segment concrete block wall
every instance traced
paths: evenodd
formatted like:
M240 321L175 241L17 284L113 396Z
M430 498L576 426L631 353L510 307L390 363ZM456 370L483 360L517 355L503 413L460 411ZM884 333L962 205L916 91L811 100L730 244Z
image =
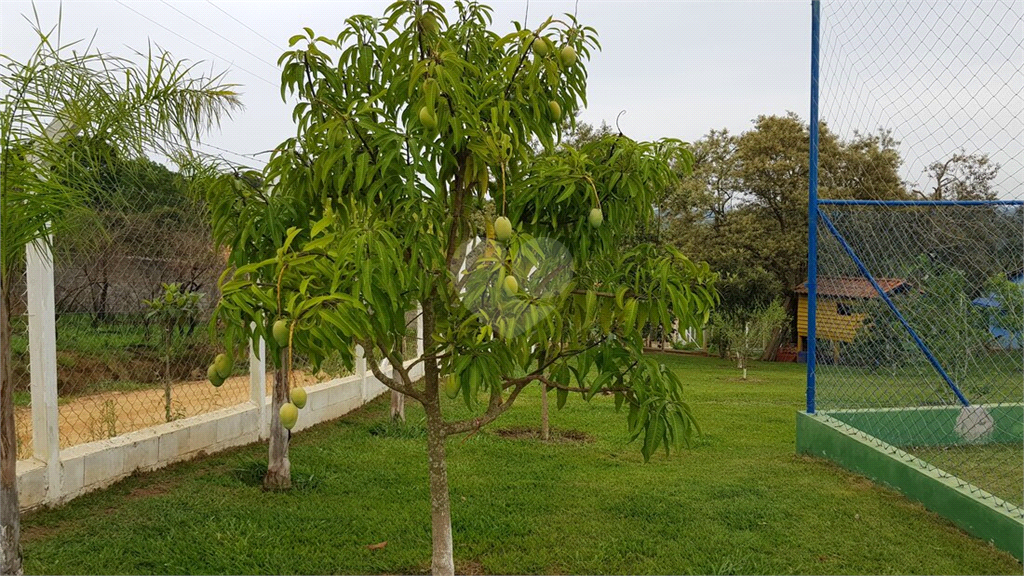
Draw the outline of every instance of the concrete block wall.
M271 398L265 394L265 369L260 359L265 355L254 353L250 366L252 382L250 401L213 412L158 425L112 438L60 449L56 426L34 430L34 457L17 462L17 470L20 507L24 510L46 505L60 504L88 492L106 487L136 472L157 469L176 462L263 440L269 437ZM357 358L356 374L305 387L308 395L307 405L301 411L294 432L340 417L373 400L388 390L367 368L360 348ZM32 403L34 421L57 422L57 403ZM56 398L56 372L52 378L32 378L33 394L44 394L35 387L52 386L45 394ZM423 374L422 363L412 367L412 376L419 377ZM381 366L385 373L390 373L390 366ZM422 340L417 349L422 354Z

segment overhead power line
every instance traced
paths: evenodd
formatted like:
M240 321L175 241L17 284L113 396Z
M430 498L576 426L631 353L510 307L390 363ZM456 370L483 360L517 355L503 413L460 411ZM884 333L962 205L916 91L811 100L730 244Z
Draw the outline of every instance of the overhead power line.
M148 16L136 10L121 0L116 0L118 4L172 34L216 58L222 58L205 47L204 47L189 39L175 31L154 20ZM260 80L276 89L279 87L278 84L267 79L252 71L232 63L231 66Z
M282 47L261 33L251 27L243 21L239 19L210 0L206 0L209 4L227 16L247 29L251 32L265 41L276 49L281 51Z
M260 62L278 71L278 67L274 64L268 62L261 57L235 42L222 35L208 26L197 20L193 17L177 8L165 0L161 0L162 3L221 39L251 56L255 58Z

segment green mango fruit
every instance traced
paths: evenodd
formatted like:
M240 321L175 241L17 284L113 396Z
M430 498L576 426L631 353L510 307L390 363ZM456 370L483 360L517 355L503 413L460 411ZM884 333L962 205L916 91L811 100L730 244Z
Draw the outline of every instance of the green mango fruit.
M219 374L215 365L209 365L207 375L209 380L214 387L218 387L223 384L224 380Z
M418 116L421 123L426 129L431 130L435 129L437 125L437 121L433 111L426 106L420 108Z
M574 65L577 60L577 56L576 52L574 48L570 46L566 46L561 49L560 54L560 59L564 67L570 67Z
M588 216L588 221L591 227L598 228L602 225L603 221L603 211L599 208L592 208Z
M561 107L557 101L551 100L549 103L549 108L551 113L555 120L560 120L562 113Z
M509 275L504 278L504 288L507 294L513 295L518 292L518 282L514 276Z
M279 319L272 325L272 335L278 346L283 347L287 346L289 341L289 326L287 321L283 319Z
M542 37L538 37L532 44L534 53L540 57L544 57L548 54L550 50L550 46L547 40Z
M297 421L299 413L298 411L298 407L291 403L286 403L280 407L279 415L281 424L285 429L291 430L295 425Z
M458 397L459 389L459 383L457 379L454 375L447 375L445 383L445 392L448 397L454 399Z
M495 238L501 242L505 242L512 236L512 225L509 219L503 216L499 216L494 223Z
M213 365L217 373L222 380L230 376L233 366L231 361L226 354L221 353L216 356Z
M439 29L437 20L434 14L430 12L423 15L420 22L424 32L430 35L436 34Z
M306 405L307 399L307 393L302 387L291 389L289 396L292 404L294 404L297 408L302 409Z

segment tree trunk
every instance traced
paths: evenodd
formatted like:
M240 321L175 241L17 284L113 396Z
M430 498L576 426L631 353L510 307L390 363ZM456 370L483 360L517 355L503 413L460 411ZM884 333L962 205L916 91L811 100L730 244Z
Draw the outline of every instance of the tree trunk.
M164 386L165 398L165 422L171 422L171 380L170 367L171 345L171 339L172 335L169 328L165 335L165 382Z
M445 437L440 407L436 392L431 399L428 391L428 400L424 405L426 415L428 460L432 525L432 558L431 571L434 576L450 576L454 575L453 542L451 527L450 498L447 476L445 448Z
M0 574L22 575L22 562L20 546L20 514L16 472L17 448L13 400L13 379L11 338L12 332L10 314L10 278L3 278L3 285L0 289L0 504Z
M541 419L541 439L546 442L550 439L549 416L548 392L547 385L542 382L542 396Z
M405 395L392 389L390 396L390 413L392 421L401 420L403 423L405 420Z
M290 432L281 425L280 418L280 408L289 401L288 394L287 348L281 350L280 357L280 367L275 371L272 398L268 469L263 483L266 490L289 490L291 485L290 472L290 463L288 455L288 447Z

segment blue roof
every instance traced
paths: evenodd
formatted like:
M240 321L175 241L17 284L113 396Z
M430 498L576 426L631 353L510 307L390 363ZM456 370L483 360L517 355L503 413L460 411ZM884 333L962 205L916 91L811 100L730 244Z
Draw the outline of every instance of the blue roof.
M998 300L990 296L988 297L980 297L973 300L972 303L977 306L992 308L1000 308L1001 306Z

